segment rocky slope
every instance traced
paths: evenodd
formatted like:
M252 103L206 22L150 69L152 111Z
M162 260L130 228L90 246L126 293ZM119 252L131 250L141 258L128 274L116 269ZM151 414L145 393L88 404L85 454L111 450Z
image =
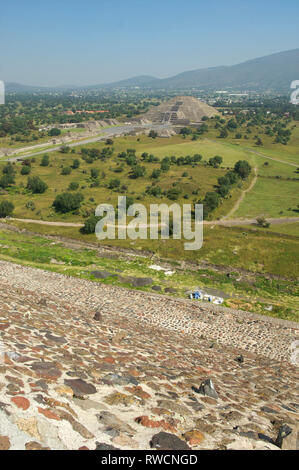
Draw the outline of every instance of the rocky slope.
M0 268L0 449L148 449L152 448L177 449L273 449L298 447L298 368L290 359L292 345L298 336L297 324L281 321L207 305L128 290L2 262Z

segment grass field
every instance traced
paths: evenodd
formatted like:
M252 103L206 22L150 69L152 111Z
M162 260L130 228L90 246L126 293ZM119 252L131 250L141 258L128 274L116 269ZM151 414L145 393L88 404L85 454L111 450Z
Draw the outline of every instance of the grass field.
M118 163L117 154L128 148L141 148L141 142L132 137L115 140L115 148L114 157L104 162L97 160L92 164L88 164L81 160L80 168L72 171L70 175L60 175L62 166L70 166L74 158L80 158L79 152L70 154L63 154L56 152L50 153L50 166L41 168L40 163L42 156L36 157L36 162L32 164L32 170L31 175L38 176L47 183L49 189L42 195L31 195L24 189L27 182L27 176L20 175L21 163L15 165L17 171L16 184L20 189L11 188L6 195L3 191L3 197L13 201L15 207L14 216L22 218L35 218L57 220L81 221L83 216L71 214L61 215L55 214L51 206L57 194L67 190L70 182L77 182L81 193L85 196L85 200L82 206L84 210L93 211L98 204L105 202L116 205L118 193L108 189L106 185L109 180L115 178L121 179L121 183L129 186L125 194L137 198L147 206L153 202L171 202L166 198L159 199L147 196L144 190L153 183L150 177L153 170L160 167L159 163L142 163L146 168L146 176L133 180L129 177L130 167L125 164L123 173L115 173L115 169ZM199 165L193 168L189 166L172 166L166 174L162 174L157 184L164 190L170 189L175 185L180 189L181 193L177 202L186 203L185 194L189 195L189 202L196 202L208 191L213 191L219 177L225 174L225 169L216 169ZM100 173L100 187L90 187L91 182L90 173L91 168L99 169ZM146 151L148 144L152 145L153 139L144 136L145 146L138 152ZM36 208L33 212L26 208L27 201L33 201ZM105 143L89 144L87 147L103 148ZM0 172L4 165L4 161L0 166ZM197 191L197 195L192 195L193 191ZM164 143L166 139L161 139ZM183 176L184 172L188 175ZM162 155L166 156L167 152Z
M162 138L152 139L146 136L139 137L122 137L114 140L115 156L105 162L97 160L91 165L81 160L80 168L71 172L69 176L60 176L62 166L70 166L74 158L80 158L80 147L76 148L76 153L64 154L54 152L50 154L50 167L43 167L39 166L42 156L37 157L32 169L32 175L40 176L50 187L44 195L32 195L21 189L17 191L9 189L8 194L2 193L3 197L12 200L15 205L15 216L22 218L41 218L47 220L66 220L79 221L83 218L72 214L64 215L58 215L53 212L51 205L57 194L62 191L66 191L71 181L79 183L81 192L85 197L83 209L89 211L93 210L99 203L106 202L115 204L117 196L115 192L108 190L105 186L109 180L116 177L121 179L121 183L129 186L126 194L132 196L147 205L151 202L170 202L166 200L149 197L145 194L146 187L152 184L150 175L154 168L159 168L159 163L143 163L147 171L145 177L134 180L129 178L129 167L125 164L123 173L115 173L117 162L117 154L129 148L135 148L139 157L144 152L151 153L160 158L167 156L184 156L200 153L206 161L212 156L219 155L223 158L222 168L216 169L200 165L193 168L189 166L172 166L168 173L161 176L158 183L164 191L175 185L182 191L178 203L186 202L183 196L189 194L189 202L197 202L206 192L215 190L217 179L221 176L239 160L244 159L248 160L252 165L257 167L259 175L270 177L282 176L282 178L273 180L259 178L256 186L245 198L235 216L249 215L254 216L264 213L273 216L285 216L296 215L293 211L297 205L296 197L298 182L287 182L283 179L296 177L295 168L286 164L267 160L267 166L264 158L249 152L232 143L226 142L221 139L216 141L205 138L194 142L177 135L169 139ZM220 217L228 213L231 208L246 187L246 182L243 188L234 188L229 196L215 213L215 217ZM100 177L100 188L90 188L91 181L89 175L91 167L105 173L105 177ZM27 177L19 175L21 165L17 164L18 173L16 182L20 189L26 185ZM34 212L25 208L28 201L33 201L36 207ZM103 143L95 143L84 146L91 148L95 147L101 149L106 145ZM270 194L273 194L274 205L269 212ZM0 172L5 163L0 162ZM199 194L193 195L194 190ZM186 172L188 176L182 176Z
M121 254L115 258L103 254L99 255L96 249L69 248L61 242L54 242L43 237L16 233L0 229L0 259L57 272L90 280L132 288L130 277L150 277L154 285L160 287L162 293L169 287L175 289L174 295L186 298L188 290L192 290L199 287L209 292L209 289L215 289L226 298L225 305L264 314L269 314L265 307L272 305L271 316L292 320L298 320L298 303L295 296L297 287L296 282L270 279L262 275L255 276L245 275L232 271L229 277L223 272L203 266L187 266L180 268L180 263L168 261L168 265L175 273L171 276L167 276L162 271L158 272L150 268L152 261L146 257L136 256L132 258ZM107 270L112 274L105 279L98 280L93 276L92 271L102 269ZM145 291L152 291L152 286L140 288ZM155 263L163 264L163 260L155 259ZM223 241L223 234L219 233Z
M254 187L245 197L239 208L234 215L237 217L255 217L258 215L263 215L266 217L283 217L287 216L291 217L295 217L298 213L297 205L299 201L298 195L299 193L299 181L293 181L270 179L262 177L259 177Z
M183 246L184 240L114 240L106 240L100 243L94 234L88 235L82 235L77 227L57 227L12 221L8 223L42 235L50 234L72 239L115 247L129 248L138 251L145 250L162 258L167 258L175 260L185 260L199 264L206 263L243 269L256 273L268 273L294 279L299 276L299 265L293 262L297 255L299 247L299 236L289 239L288 234L278 233L267 229L259 230L244 226L242 227L204 226L203 237L203 247L197 251L186 251Z
M257 169L258 177L255 185L245 196L233 217L246 218L261 215L268 217L294 217L298 215L298 184L296 167L288 164L298 160L298 151L292 140L289 146L266 144L261 148L257 148L252 141L217 139L216 134L211 131L208 136L195 141L178 135L168 139L130 136L114 139L114 156L104 162L97 160L90 165L80 158L80 145L73 153L65 154L54 152L50 154L50 167L40 167L41 155L32 165L31 176L39 176L50 186L44 195L32 195L25 189L27 177L20 174L21 164L17 162L16 188L1 192L0 199L10 199L15 205L14 217L52 221L83 222L85 213L93 213L96 206L102 202L116 204L119 193L107 188L107 182L113 178L119 178L128 187L125 194L148 207L150 203L195 203L209 191L215 191L218 179L239 160L246 160ZM52 235L96 244L95 249L100 244L94 235L83 235L75 227L56 227L11 221L10 224L40 234L38 238L1 231L0 258L94 280L91 274L91 266L111 270L121 269L124 275L151 277L160 288L175 287L179 296L186 296L186 290L200 286L219 289L233 298L226 304L265 314L264 306L270 304L275 306L270 315L297 320L296 280L299 274L299 268L295 262L299 247L299 224L271 225L267 230L256 227L241 227L205 226L203 247L198 251L185 251L181 240L110 240L102 243L113 248L117 247L134 250L137 255L132 261L99 257L94 250L71 250L59 245L52 245L42 235ZM144 192L152 183L150 176L153 170L160 167L159 163L139 162L146 167L146 176L133 180L129 176L130 167L125 164L123 172L115 173L118 163L117 154L129 148L135 148L138 158L145 151L161 159L166 156L185 156L200 153L205 161L216 155L223 156L222 168L215 169L202 163L195 166L171 166L169 171L161 175L157 183L164 191L176 186L181 192L177 201L149 196ZM76 182L85 198L79 214L56 214L51 206L57 194L68 190L70 182ZM166 259L175 266L182 260L192 263L193 269L179 270L170 278L149 269L149 261L137 254L144 251L149 252L157 261ZM253 173L240 187L235 186L213 215L214 220L227 214L250 184L253 178ZM74 159L80 159L80 167L66 176L61 175L62 167L71 165ZM92 181L90 175L91 167L100 170L100 187L90 187ZM103 149L105 142L97 142L83 147ZM260 155L252 153L249 149L282 161L269 160ZM227 268L240 273L236 276L227 277ZM113 278L101 281L125 285ZM50 263L51 257L66 264L60 265ZM30 201L34 202L36 208L32 210L25 206ZM268 278L267 275L280 277L280 280ZM5 163L0 162L0 174Z
M293 222L279 225L274 225L270 226L267 230L274 233L299 237L299 222L291 223ZM261 229L259 230L263 230L265 229Z

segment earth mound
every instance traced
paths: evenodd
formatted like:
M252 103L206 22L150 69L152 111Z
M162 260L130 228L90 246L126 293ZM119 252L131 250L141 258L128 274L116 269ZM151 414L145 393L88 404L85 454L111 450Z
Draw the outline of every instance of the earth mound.
M179 96L157 106L154 106L146 113L141 116L141 119L154 123L166 124L167 123L175 125L187 125L193 123L201 123L203 116L210 117L209 118L219 114L217 110L196 98L189 96Z

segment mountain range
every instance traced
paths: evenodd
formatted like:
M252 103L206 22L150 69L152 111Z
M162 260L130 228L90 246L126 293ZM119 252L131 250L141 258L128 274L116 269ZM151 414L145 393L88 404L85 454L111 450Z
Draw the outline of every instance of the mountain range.
M280 92L284 92L290 89L290 85L293 80L299 80L299 48L292 50L273 54L244 62L236 65L228 66L220 66L189 71L167 78L161 79L145 75L135 77L111 83L87 86L66 85L58 87L43 87L29 86L12 83L7 83L6 88L8 92L38 92L54 90L62 91L73 90L99 90L104 89L109 90L123 88L127 89L139 87L139 88L161 90L189 90L193 88L208 90L248 90L265 91L270 90Z

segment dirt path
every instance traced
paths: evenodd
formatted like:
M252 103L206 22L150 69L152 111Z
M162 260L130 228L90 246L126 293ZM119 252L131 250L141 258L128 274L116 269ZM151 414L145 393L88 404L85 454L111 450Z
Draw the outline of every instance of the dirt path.
M256 218L245 219L239 218L235 218L237 219L225 219L210 221L203 221L204 225L219 225L228 226L249 225L256 225ZM267 218L267 221L272 225L277 225L287 223L292 223L297 222L299 221L299 217L293 217L287 218Z
M239 146L239 149L252 153L263 158L269 159L276 162L282 163L287 165L292 166L297 168L299 165L299 164L294 163L281 160L265 155L257 151L247 147ZM212 139L207 139L208 141L219 144L220 142L216 140ZM221 142L222 145L226 145L229 143L223 142Z
M30 223L42 225L62 227L83 227L83 223L77 223L54 221L47 221L31 219L27 219L15 218L12 217L5 220L9 221L17 221L25 223ZM224 219L209 221L203 221L203 225L222 225L226 226L247 225L256 224L256 218L245 219L239 218L234 219L230 219L222 218ZM299 221L299 217L294 217L290 218L267 218L267 221L274 225L288 223L297 222ZM148 223L147 228L156 227L156 224L149 225ZM123 228L126 226L122 225L119 227ZM248 187L247 191L250 189ZM145 225L142 226L145 228Z
M256 183L257 179L257 169L255 166L254 171L254 176L251 182L249 187L245 190L242 193L240 197L236 202L232 208L228 213L226 216L222 217L222 220L225 220L232 216L238 209L246 194L253 188Z
M11 218L13 217L10 218L6 220L13 220L22 222L27 223L31 223L35 224L52 226L69 227L83 227L83 224L81 223L62 222L58 221L54 222L32 219L31 219Z
M279 160L275 158L268 156L265 155L252 149L244 147L244 151L245 150L252 153L267 159L269 159L273 161L278 162L298 168L298 164L293 163L281 160Z

